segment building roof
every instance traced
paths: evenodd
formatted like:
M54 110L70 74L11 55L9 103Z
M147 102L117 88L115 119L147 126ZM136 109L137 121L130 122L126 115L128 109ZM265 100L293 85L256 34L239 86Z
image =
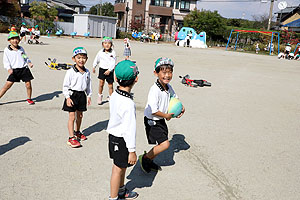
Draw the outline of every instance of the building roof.
M277 14L282 14L280 13L284 14L292 12L294 9L298 7L299 6L290 6L292 7L287 7L284 9L274 13Z
M283 27L299 27L300 29L300 19L296 19L298 20L295 20L287 24L283 25Z
M51 0L53 1L61 3L69 6L84 7L85 7L85 6L78 2L80 1L76 0Z

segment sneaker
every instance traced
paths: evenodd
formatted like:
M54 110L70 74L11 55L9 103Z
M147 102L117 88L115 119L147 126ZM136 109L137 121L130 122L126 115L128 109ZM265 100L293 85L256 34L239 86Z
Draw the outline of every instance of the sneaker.
M151 163L149 165L151 170L157 172L162 170L162 168L151 160Z
M98 105L101 105L102 103L103 95L101 94L102 95L98 95L98 102L97 100Z
M146 151L144 154L139 156L139 159L140 165L142 169L145 173L149 173L151 170L150 166L151 160L149 158L145 158Z
M83 141L87 139L87 137L79 131L75 132L74 130L74 134L77 138L78 139L81 141Z
M68 140L67 144L71 146L73 148L80 147L81 145L79 141L77 140L75 136L73 137L68 139Z
M27 103L30 105L34 105L35 103L35 102L31 100L33 99L27 99Z
M135 199L137 198L139 194L138 193L133 191L129 191L126 187L125 190L123 193L124 194L120 194L119 192L118 197L118 199L130 200Z

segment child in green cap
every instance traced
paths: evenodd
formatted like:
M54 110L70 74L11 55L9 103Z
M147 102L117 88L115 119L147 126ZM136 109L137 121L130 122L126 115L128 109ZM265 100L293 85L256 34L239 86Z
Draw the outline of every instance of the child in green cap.
M25 84L27 91L27 101L29 105L33 105L34 103L31 98L32 92L31 80L34 79L34 78L29 68L33 68L33 65L27 56L24 49L20 46L19 47L20 40L19 36L17 32L11 31L8 36L8 40L10 44L6 47L4 51L3 60L4 68L8 70L9 76L4 86L0 91L0 99L15 82L20 82L21 79Z
M113 90L114 74L114 70L116 63L116 54L114 50L112 48L113 45L112 38L108 37L104 37L102 40L102 45L103 49L100 50L97 54L94 60L93 65L93 73L95 73L95 69L99 63L99 72L98 76L99 80L99 86L98 99L97 101L98 105L101 105L103 101L103 93L102 95L104 85L106 80L108 84L109 92L108 101L111 94L112 96Z
M109 200L126 199L135 199L138 195L136 192L130 191L126 188L124 183L126 168L135 164L137 159L136 152L136 110L132 95L130 93L134 85L138 80L137 76L139 72L137 66L131 61L125 60L118 63L115 69L116 80L119 85L115 91L111 96L109 104L110 104L110 117L107 129L109 136L109 153L110 157L113 161L112 171L110 184L111 186Z
M91 79L89 70L84 66L88 58L86 49L82 47L78 47L73 50L73 55L72 60L76 63L72 68L68 70L65 76L63 84L63 92L65 99L63 106L63 110L69 112L68 128L69 134L69 138L67 144L74 148L82 146L81 145L80 141L87 140L86 136L81 133L80 129L83 116L83 112L87 110L87 105L91 105L91 98L92 92L91 83ZM74 131L74 123L76 119L76 126Z
M161 170L160 166L159 166L152 161L157 155L164 151L168 149L170 145L168 138L168 128L165 119L169 121L174 113L168 113L168 109L170 98L173 97L178 98L170 84L169 84L172 79L173 74L173 70L174 64L172 60L168 58L158 58L155 63L155 69L154 73L157 78L157 80L154 84L150 89L148 96L148 100L144 112L144 121L148 143L152 145L155 145L149 152L139 156L139 159L142 170L148 173L152 170L155 171ZM185 111L184 107L182 106L181 114L177 116L177 119L181 117Z

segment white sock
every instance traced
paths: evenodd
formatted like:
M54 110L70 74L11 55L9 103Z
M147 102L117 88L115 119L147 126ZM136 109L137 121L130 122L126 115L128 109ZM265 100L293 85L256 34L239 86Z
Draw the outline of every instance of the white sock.
M118 198L118 196L114 198L110 197L109 196L109 200L117 200Z
M98 92L98 96L101 97L103 96L103 94L99 94Z

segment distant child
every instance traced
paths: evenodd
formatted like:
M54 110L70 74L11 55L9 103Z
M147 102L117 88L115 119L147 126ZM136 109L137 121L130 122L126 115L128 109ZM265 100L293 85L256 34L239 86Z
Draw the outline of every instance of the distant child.
M30 31L26 28L26 24L23 22L21 26L20 32L20 36L21 38L20 40L21 42L24 37L24 43L26 43L26 33Z
M39 37L40 39L40 32L39 27L40 26L36 25L34 30L33 33L33 38L36 42L37 44L38 42Z
M69 134L69 138L67 144L74 148L76 147L80 147L81 145L80 141L87 140L86 136L80 132L80 128L83 116L83 112L87 110L87 105L91 105L91 97L92 93L91 84L91 79L89 70L84 66L88 58L86 49L82 47L78 47L73 50L73 55L72 60L76 63L72 68L68 70L65 76L63 84L63 92L65 99L63 106L63 110L69 112L68 128ZM74 123L76 119L76 127L74 131Z
M95 73L95 69L99 63L99 76L98 74L99 83L98 102L97 100L98 105L101 105L103 100L103 93L102 95L104 85L106 80L108 84L109 92L108 101L113 91L114 74L114 70L116 63L116 54L114 50L112 48L113 44L112 39L111 37L104 37L102 41L103 50L102 48L97 54L94 60L93 65L93 73Z
M284 52L286 56L288 56L291 50L291 46L288 42L285 48L285 51Z
M24 49L20 46L19 47L20 39L18 33L13 31L14 32L10 32L8 36L8 40L10 44L6 47L4 51L3 60L4 68L8 70L9 76L4 86L0 91L0 99L15 82L20 82L21 79L25 84L27 91L27 97L28 97L27 101L29 105L33 105L34 103L31 98L32 92L31 80L34 79L34 78L29 68L33 68L33 65L27 56Z
M124 41L124 54L123 55L125 56L125 60L128 60L129 58L130 55L131 57L131 48L130 43L128 38L125 38Z
M157 78L157 80L154 84L150 89L148 96L148 100L145 108L144 115L144 121L146 132L147 139L149 144L155 145L149 152L139 156L139 160L143 171L148 173L152 170L157 171L161 169L158 165L153 162L153 159L159 154L169 148L170 144L168 140L168 128L165 119L169 121L174 113L168 113L168 109L170 98L173 97L178 98L170 84L171 79L172 81L174 63L171 59L167 58L158 58L155 63L155 69L154 73ZM177 118L181 117L185 111L184 106L181 113Z
M258 54L260 50L259 45L259 43L256 43L256 54Z
M126 199L133 199L137 198L138 194L127 189L124 184L126 168L135 164L137 159L136 152L136 109L133 97L130 93L134 85L138 80L137 76L139 72L137 66L131 61L125 60L118 63L115 69L116 80L119 85L115 91L111 96L110 102L110 117L107 129L109 136L109 153L110 157L113 161L112 173L110 183L110 195L109 200Z

